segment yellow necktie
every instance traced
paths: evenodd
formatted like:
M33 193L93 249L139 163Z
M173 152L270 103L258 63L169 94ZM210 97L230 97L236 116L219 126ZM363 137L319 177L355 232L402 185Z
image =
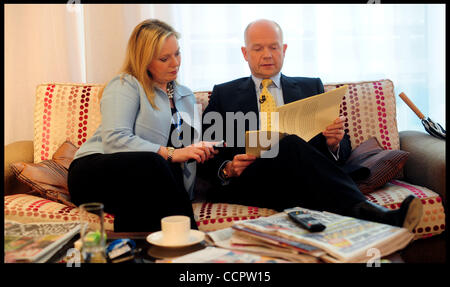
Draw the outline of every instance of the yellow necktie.
M260 105L261 103L260 109L261 113L267 113L267 122L263 116L260 117L261 121L259 122L261 123L260 130L264 130L269 131L271 130L271 112L275 112L276 110L276 104L274 99L267 87L272 83L272 79L263 79L262 84L263 88L260 95Z

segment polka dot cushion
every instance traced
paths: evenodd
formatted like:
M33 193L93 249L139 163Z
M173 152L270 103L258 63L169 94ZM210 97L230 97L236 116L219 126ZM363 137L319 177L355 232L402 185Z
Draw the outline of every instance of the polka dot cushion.
M95 131L101 121L100 107L98 93L104 85L97 84L50 83L49 83L43 84L37 86L36 95L36 100L34 114L34 162L37 163L51 158L53 154L63 142L68 141L72 142L78 147L90 137Z
M411 184L398 180L393 180L384 186L376 191L366 195L367 199L374 203L381 205L393 210L400 208L401 203L407 196L412 194L421 199L423 206L423 216L417 227L413 231L415 235L414 239L425 238L442 233L445 229L445 215L441 197L436 193L426 188Z
M199 230L204 231L204 232L218 230L232 226L236 221L250 219L254 219L263 216L268 216L277 213L275 210L234 204L222 203L194 203L193 206L194 213Z
M393 82L389 80L380 80L378 81L348 83L328 84L324 85L325 91L331 90L346 84L349 86L347 91L340 106L340 115L346 116L345 125L345 129L350 138L353 150L362 143L372 137L376 137L379 142L384 149L388 150L392 149L396 150L400 149L399 138L396 117L396 106Z
M16 194L14 195L9 195L4 197L4 213L5 219L7 219L24 223L41 222L59 222L57 221L68 222L79 221L79 209L75 207L72 207L36 196L24 194ZM114 216L105 212L104 216L105 230L114 230ZM93 221L95 221L95 217L93 217Z

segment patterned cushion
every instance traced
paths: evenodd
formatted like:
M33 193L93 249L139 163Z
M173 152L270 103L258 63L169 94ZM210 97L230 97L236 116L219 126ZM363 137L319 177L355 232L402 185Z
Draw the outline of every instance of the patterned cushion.
M207 232L225 228L233 225L235 221L250 219L254 219L263 216L268 216L277 213L275 210L234 204L222 203L208 203L194 203L193 206L194 213L199 230Z
M423 215L422 219L418 225L413 231L415 235L414 239L425 238L442 233L445 229L445 215L441 197L436 193L424 187L414 185L398 180L393 180L384 186L376 191L366 195L367 199L375 203L386 207L393 210L400 208L401 202L409 195L414 195L421 199L423 204Z
M346 164L350 165L361 166L368 168L370 172L368 178L354 179L360 191L365 194L374 191L396 177L402 170L409 156L409 152L398 150L386 150L381 147L375 137L373 137L364 142L354 149L347 161Z
M70 196L67 185L68 171L69 167L78 148L66 140L53 155L51 160L45 160L38 163L16 162L11 164L10 167L16 177L21 181L33 188L30 194L35 194L41 197L49 199L69 206L76 207L73 203L70 202Z
M347 83L329 84L324 85L325 91L329 91L345 84L350 85L340 107L340 114L346 117L345 126L346 131L350 138L353 150L366 140L375 136L384 149L392 149L396 150L400 149L399 138L396 117L396 106L393 82L390 80L380 80L374 81Z
M74 143L78 148L88 138L93 134L100 123L101 119L99 100L97 96L103 85L97 84L49 83L37 85L36 96L36 100L34 114L34 162L36 163L51 158L53 154L65 140Z
M24 223L41 222L68 222L79 221L79 208L69 206L36 196L24 194L16 194L14 195L9 195L4 197L4 218L7 219ZM113 230L114 228L113 221L114 223L114 216L105 212L104 216L105 230Z

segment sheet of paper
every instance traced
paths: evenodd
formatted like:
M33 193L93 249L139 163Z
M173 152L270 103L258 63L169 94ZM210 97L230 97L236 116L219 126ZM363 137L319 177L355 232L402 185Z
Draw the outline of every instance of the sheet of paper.
M345 85L336 89L304 99L300 100L278 107L277 110L279 113L279 131L283 133L295 134L302 138L303 140L308 141L319 133L325 130L335 119L339 117L339 106L349 86Z

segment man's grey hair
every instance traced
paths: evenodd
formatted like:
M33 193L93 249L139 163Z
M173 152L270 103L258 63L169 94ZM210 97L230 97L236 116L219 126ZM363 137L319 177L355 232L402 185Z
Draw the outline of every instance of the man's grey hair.
M280 25L276 22L272 20L262 19L258 19L260 20L257 20L250 22L247 26L244 31L244 40L245 46L247 43L247 33L249 28L255 23L261 21L265 21L272 22L279 30L282 42L283 42L283 32Z

